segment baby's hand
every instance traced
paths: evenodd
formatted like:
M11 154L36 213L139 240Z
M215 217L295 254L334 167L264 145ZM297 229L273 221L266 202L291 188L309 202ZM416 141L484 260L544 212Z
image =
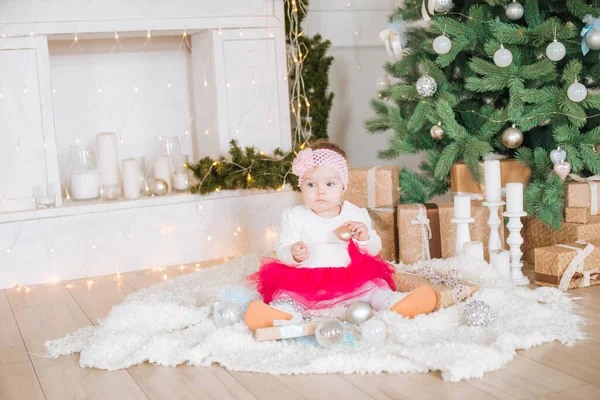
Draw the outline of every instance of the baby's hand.
M356 221L347 221L344 225L348 226L351 231L354 232L354 238L359 241L366 241L370 239L370 235L369 235L367 226L364 223Z
M295 261L299 263L307 259L310 256L307 245L303 242L297 242L292 245L291 250L292 255Z

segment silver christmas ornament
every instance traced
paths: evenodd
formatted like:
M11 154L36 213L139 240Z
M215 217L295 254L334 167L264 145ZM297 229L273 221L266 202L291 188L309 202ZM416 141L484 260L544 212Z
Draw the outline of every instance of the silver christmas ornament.
M523 134L514 124L512 127L508 128L503 132L502 137L503 142L505 146L511 149L515 149L521 145L523 141Z
M434 10L439 13L446 12L450 10L452 6L452 0L435 0L434 6Z
M166 181L162 179L156 178L157 179L153 179L150 185L150 189L153 194L158 196L165 195L168 191L169 187L167 182Z
M373 310L369 303L362 301L356 301L349 306L347 310L346 320L350 323L358 325L370 319L373 315Z
M444 34L435 38L433 42L433 48L436 53L441 55L446 54L450 51L452 47L452 43L450 39Z
M374 318L372 318L365 322L360 326L361 335L364 342L371 345L375 345L381 343L386 339L387 335L387 326L384 321Z
M566 53L566 49L564 45L560 42L559 42L555 40L547 46L546 51L547 58L553 61L559 61L565 57Z
M493 310L486 302L480 301L475 300L467 304L463 314L463 318L466 325L471 326L488 327L493 323L495 318L495 314Z
M569 162L565 161L561 161L554 164L554 171L558 177L562 180L563 180L568 176L571 171L571 165Z
M444 135L444 131L442 127L439 124L433 125L430 130L430 134L433 139L441 139Z
M524 7L519 3L515 2L511 3L506 7L505 12L506 16L511 20L518 20L523 17L524 13Z
M600 50L600 29L598 28L594 28L588 32L585 36L585 42L590 49L593 50Z
M243 315L243 311L242 307L239 303L231 301L222 301L214 304L213 317L214 322L217 327L222 327L234 324L242 320Z
M340 321L333 319L329 319L320 322L317 327L315 333L315 337L317 341L322 347L329 348L336 347L340 345L344 342L345 334L344 326Z
M504 48L502 44L500 48L500 49L496 51L493 57L494 63L498 66L504 68L509 66L512 62L513 58L512 54L509 49Z
M423 97L430 97L434 95L437 89L437 84L435 80L430 76L426 74L422 76L417 80L416 85L417 92Z
M564 161L566 157L566 152L565 150L558 147L558 149L554 150L551 151L550 156L551 161L555 164L561 161Z
M582 84L578 82L575 82L569 86L567 91L567 95L570 100L574 102L580 102L584 100L586 98L587 94L587 88Z
M378 93L379 92L384 91L390 88L390 82L387 76L388 75L383 75L377 80L377 84L376 84Z

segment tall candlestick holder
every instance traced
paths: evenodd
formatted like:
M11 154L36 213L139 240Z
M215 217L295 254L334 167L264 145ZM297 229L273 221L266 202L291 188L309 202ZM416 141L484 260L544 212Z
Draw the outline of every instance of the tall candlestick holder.
M501 225L501 220L498 214L499 208L507 203L503 202L505 201L491 202L486 201L481 204L489 208L489 218L487 222L490 229L490 232L488 244L488 251L490 252L496 250L502 250L502 243L500 237L499 229Z
M504 212L502 216L510 218L507 227L509 229L510 233L506 241L510 246L510 278L513 283L519 285L525 285L529 283L529 279L523 275L522 270L523 263L520 261L523 254L520 248L521 245L524 241L521 235L521 230L523 225L520 219L528 214L525 212Z
M457 228L456 230L457 234L456 239L456 245L455 249L456 251L456 255L463 254L463 247L464 243L471 241L470 237L469 224L475 222L475 218L470 217L468 218L455 218L451 219L451 222L457 224Z

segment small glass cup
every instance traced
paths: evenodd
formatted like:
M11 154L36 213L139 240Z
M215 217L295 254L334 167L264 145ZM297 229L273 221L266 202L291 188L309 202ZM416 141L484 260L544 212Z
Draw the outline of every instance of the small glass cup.
M33 187L33 194L35 201L37 209L46 209L55 207L56 199L56 185L52 184L41 184Z
M111 201L118 200L121 196L122 192L120 183L116 184L105 184L101 185L100 194L101 192L101 199L105 201Z
M187 167L189 160L189 155L182 155L181 157L172 157L173 163L173 188L177 191L182 192L187 191L189 187L190 175L190 171Z

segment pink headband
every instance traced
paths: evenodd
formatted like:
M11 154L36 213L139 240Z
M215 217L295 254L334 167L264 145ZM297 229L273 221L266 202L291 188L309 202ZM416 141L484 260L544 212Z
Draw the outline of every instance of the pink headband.
M343 190L345 191L348 185L348 166L346 161L343 156L333 150L325 149L318 149L313 151L310 147L306 149L301 150L293 161L292 172L299 177L298 187L301 187L303 178L307 170L316 166L327 166L336 170L340 175L343 185Z

